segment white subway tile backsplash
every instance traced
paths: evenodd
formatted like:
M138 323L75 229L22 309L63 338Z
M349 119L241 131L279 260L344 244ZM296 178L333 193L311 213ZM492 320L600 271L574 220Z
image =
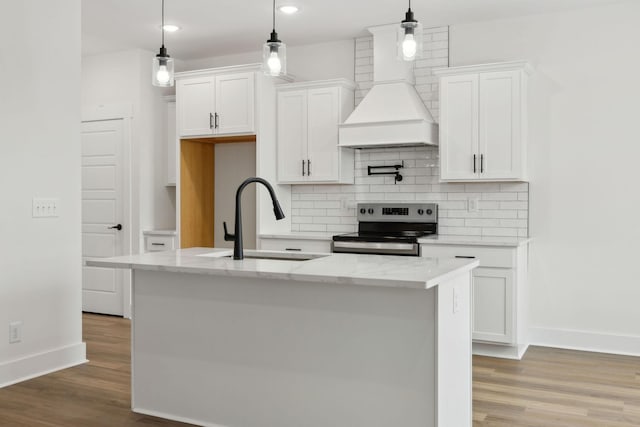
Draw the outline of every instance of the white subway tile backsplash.
M464 220L464 225L471 227L498 227L499 225L499 219L482 219L470 218Z
M518 229L512 228L499 228L482 228L482 235L491 236L518 237Z
M328 196L324 193L316 193L310 192L312 193L308 193L300 194L300 200L303 201L307 201L326 200Z
M298 230L294 230L297 231L305 232L303 231L316 232L320 232L333 231L335 230L330 230L327 225L323 224L299 224Z
M314 217L312 222L318 224L341 224L340 217L322 216L324 217Z
M528 205L527 201L503 201L505 202L500 202L499 208L502 209L515 209L519 210L520 209L524 210L528 209Z
M402 147L359 150L355 151L355 185L292 185L292 231L320 231L334 233L351 232L357 230L357 219L355 203L392 201L407 202L433 202L439 204L439 234L446 235L486 236L513 236L526 237L528 233L528 203L529 187L527 183L440 183L439 156L437 147ZM417 91L435 119L439 118L439 79L431 73L434 67L448 66L449 46L449 36L448 27L424 28L423 35L423 57L416 61L414 70ZM355 80L358 86L355 95L356 104L360 102L373 85L373 44L371 36L355 38ZM396 184L393 176L367 176L367 166L393 165L403 161L405 167L399 170L404 179ZM468 198L479 199L479 211L468 212Z
M335 201L316 201L313 203L315 208L326 208L337 209L341 207L341 205L340 201L339 201L333 200Z
M356 176L354 185L293 185L293 211L292 231L317 231L318 226L324 226L327 232L351 232L357 229L356 211L353 206L355 202L377 202L388 201L411 202L433 202L439 204L440 234L499 236L528 236L528 203L523 195L528 195L528 183L507 184L493 183L439 183L438 147L407 147L400 149L369 149L356 151ZM393 176L367 176L367 165L391 165L403 161L405 167L399 170L405 179L395 184ZM468 212L468 198L479 199L479 212ZM352 207L346 208L348 201Z
M482 199L485 200L517 200L518 198L518 193L513 193L509 192L501 193L497 192L499 193L482 193Z

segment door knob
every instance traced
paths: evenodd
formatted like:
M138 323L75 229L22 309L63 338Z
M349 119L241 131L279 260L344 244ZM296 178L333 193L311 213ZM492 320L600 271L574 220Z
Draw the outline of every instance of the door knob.
M111 229L122 230L122 226L121 224L117 224L117 225L109 227L107 228Z

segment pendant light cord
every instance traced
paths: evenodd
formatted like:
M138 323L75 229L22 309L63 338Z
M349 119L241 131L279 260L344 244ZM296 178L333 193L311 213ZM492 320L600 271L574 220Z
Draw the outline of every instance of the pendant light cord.
M164 47L164 31L165 33L164 24L164 0L162 0L162 47Z
M275 14L276 6L276 2L277 1L273 0L273 32L275 32Z

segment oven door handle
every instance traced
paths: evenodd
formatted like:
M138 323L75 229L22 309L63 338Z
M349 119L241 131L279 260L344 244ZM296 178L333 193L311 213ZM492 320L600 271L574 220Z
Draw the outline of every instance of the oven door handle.
M344 248L361 249L359 248L368 249L383 249L402 250L410 250L414 248L414 244L410 243L390 243L368 242L358 242L334 241L334 247Z
M342 241L333 241L332 246L333 252L340 253L357 253L401 255L410 255L419 256L419 244L407 243L358 242Z

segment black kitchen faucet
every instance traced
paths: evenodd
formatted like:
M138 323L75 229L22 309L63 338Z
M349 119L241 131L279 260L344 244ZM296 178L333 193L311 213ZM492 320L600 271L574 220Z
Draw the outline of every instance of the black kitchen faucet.
M238 188L236 194L235 219L235 229L234 234L228 234L227 229L226 222L223 222L224 232L224 241L234 241L234 260L242 260L244 257L243 252L242 229L241 200L242 192L247 185L253 182L261 183L266 187L269 192L273 205L274 213L277 220L285 218L284 214L275 194L273 187L265 179L258 177L251 177L242 182Z

